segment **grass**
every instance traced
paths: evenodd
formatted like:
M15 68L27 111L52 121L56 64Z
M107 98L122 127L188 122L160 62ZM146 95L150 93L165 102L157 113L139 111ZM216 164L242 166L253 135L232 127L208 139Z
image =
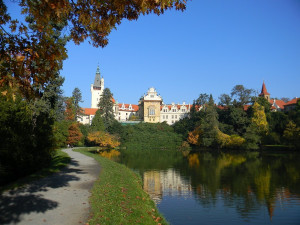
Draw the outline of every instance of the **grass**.
M6 185L0 187L0 193L6 190L18 188L23 186L33 181L50 175L50 174L58 172L70 162L70 158L68 154L64 152L60 149L58 149L49 166L44 168L41 170L37 172L27 176L19 179L13 182Z
M95 183L92 190L92 194L90 198L91 206L92 210L88 224L92 225L97 224L123 224L121 225L130 224L145 224L149 225L154 224L168 224L162 215L158 211L154 202L150 198L148 194L143 190L141 177L125 166L112 161L97 154L95 154L95 148L83 148L75 150L86 155L92 157L100 163L101 169L100 177Z

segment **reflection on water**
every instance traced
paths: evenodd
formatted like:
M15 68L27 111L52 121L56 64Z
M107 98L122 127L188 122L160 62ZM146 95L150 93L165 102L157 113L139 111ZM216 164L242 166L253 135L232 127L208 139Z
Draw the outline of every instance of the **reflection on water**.
M275 154L254 152L234 153L213 153L209 152L197 153L151 150L153 151L133 150L125 150L119 153L113 152L102 155L124 164L140 173L144 182L144 188L156 202L160 210L172 224L289 224L300 224L300 153L281 153Z
M192 194L192 188L190 182L183 179L181 177L174 169L169 169L166 171L155 171L153 170L144 172L143 176L144 186L144 190L147 191L152 198L156 203L160 203L162 199L162 197L167 195L172 196L188 196Z

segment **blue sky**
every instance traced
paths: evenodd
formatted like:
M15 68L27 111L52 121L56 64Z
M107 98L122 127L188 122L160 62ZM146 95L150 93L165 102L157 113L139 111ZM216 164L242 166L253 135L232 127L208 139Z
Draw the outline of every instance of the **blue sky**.
M190 103L202 93L213 94L214 99L218 101L218 96L223 93L229 93L235 84L242 84L248 88L252 88L259 91L264 80L271 97L287 97L291 98L300 96L300 0L194 0L188 2L186 12L171 10L160 16L152 15L143 16L137 21L125 21L109 35L109 45L103 49L95 48L87 43L77 46L72 43L67 43L68 58L64 63L61 75L65 77L63 89L66 96L70 96L75 86L81 90L84 102L81 107L90 107L90 85L93 81L98 63L100 67L101 74L105 80L105 87L110 88L115 98L120 102L136 104L149 87L155 87L163 98L165 103L180 103L184 101Z

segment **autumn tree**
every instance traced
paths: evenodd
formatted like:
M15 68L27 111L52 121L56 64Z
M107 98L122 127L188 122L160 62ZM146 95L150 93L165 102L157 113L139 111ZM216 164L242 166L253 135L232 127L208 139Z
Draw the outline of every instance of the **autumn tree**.
M74 101L72 97L68 97L70 98L66 98L65 102L66 106L65 115L65 119L71 121L75 121L75 112Z
M74 122L69 126L68 131L67 144L71 145L72 146L73 146L79 143L82 137L82 134L79 127L79 124L75 122Z
M264 109L264 107L260 105L256 102L255 102L253 106L253 115L251 119L252 122L257 129L260 134L265 135L267 134L268 130L268 123L266 119L266 115Z
M125 1L121 0L111 1L72 1L66 0L46 1L24 0L19 1L22 13L26 18L24 23L10 17L7 12L7 8L3 0L0 0L0 46L1 52L0 65L1 63L0 72L1 72L0 85L8 87L11 83L19 89L25 97L30 98L34 96L38 96L40 91L48 81L56 77L58 72L62 67L62 62L67 56L65 45L68 40L73 40L75 44L79 44L87 39L96 47L105 47L108 43L108 36L113 29L120 25L123 19L132 20L136 20L142 15L153 13L157 15L163 14L167 10L173 8L177 10L184 10L186 6L186 0L160 0L138 1ZM64 34L60 31L64 30Z
M117 136L112 135L107 132L103 131L96 131L88 134L88 137L87 137L90 142L93 142L98 145L102 147L114 148L120 145L120 143L116 137Z
M187 139L188 143L192 144L193 145L200 146L201 144L201 136L203 133L203 132L200 127L199 125L198 127L197 127L192 131L188 133L188 137Z

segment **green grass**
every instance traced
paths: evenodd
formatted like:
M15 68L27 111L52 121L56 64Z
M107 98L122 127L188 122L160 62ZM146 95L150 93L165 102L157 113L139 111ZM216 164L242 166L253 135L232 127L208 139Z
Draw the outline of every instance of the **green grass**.
M70 158L68 154L64 152L60 149L58 149L49 166L48 166L37 172L27 176L19 179L9 184L0 187L0 193L6 190L18 188L33 181L50 175L50 174L58 172L70 162Z
M92 211L88 223L92 225L95 224L123 224L121 225L130 224L145 224L149 225L154 224L168 224L162 215L158 211L154 202L150 198L148 194L143 190L141 177L125 166L104 158L97 154L95 154L95 148L84 148L75 150L95 159L100 163L101 171L99 179L95 182L90 199Z

